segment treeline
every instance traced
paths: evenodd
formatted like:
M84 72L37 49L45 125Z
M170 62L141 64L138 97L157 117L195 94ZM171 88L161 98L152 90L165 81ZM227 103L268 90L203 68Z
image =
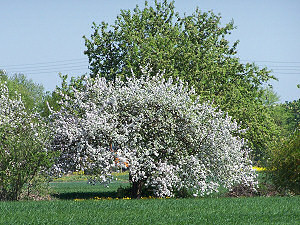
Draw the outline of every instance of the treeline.
M192 98L198 98L203 102L210 102L213 106L225 112L240 124L240 128L245 131L234 134L248 141L246 146L252 150L251 157L256 165L266 167L272 172L273 180L283 188L299 188L299 141L300 99L290 102L278 103L278 97L271 88L265 88L271 80L276 79L267 68L260 68L254 63L243 64L237 56L238 40L231 45L227 38L235 28L233 21L221 27L221 16L217 15L212 12L202 12L198 9L191 15L180 16L175 10L174 3L165 1L161 3L156 1L153 7L146 2L143 10L137 6L134 10L122 10L116 19L114 24L110 25L104 22L99 25L93 24L93 32L90 38L84 36L86 48L85 53L88 57L91 71L89 76L91 81L98 77L104 77L109 81L114 82L117 78L125 82L133 75L137 78L142 77L145 72L150 76L162 73L165 79L171 78L175 81L179 79L185 82L188 87L192 87L196 90ZM68 84L66 76L62 76L62 84L55 91L45 93L44 88L21 74L10 77L1 70L0 75L0 82L5 83L9 90L10 99L20 94L24 103L25 110L29 113L37 112L47 121L52 110L59 111L61 107L58 103L63 96L72 101L75 89L84 91L86 81L84 77L72 78ZM3 152L4 147L0 147ZM0 162L0 166L5 164Z

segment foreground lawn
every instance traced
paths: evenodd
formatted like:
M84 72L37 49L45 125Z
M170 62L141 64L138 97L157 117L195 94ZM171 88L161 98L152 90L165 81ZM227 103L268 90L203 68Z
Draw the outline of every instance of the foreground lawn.
M219 197L223 194L204 198L180 199L142 199L138 200L122 199L114 199L119 197L117 191L120 186L125 187L129 185L128 180L128 174L124 173L120 174L116 174L117 180L110 183L108 188L106 185L91 185L87 184L87 179L83 176L70 176L55 180L50 185L52 192L52 197L56 200L48 201L31 201L9 202L0 202L0 224L91 224L299 224L300 218L300 196L292 197L264 197L242 198L231 198ZM102 198L106 200L98 200Z
M211 198L189 199L158 199L124 200L65 200L43 201L0 202L0 224L299 224L300 218L300 197L257 197L253 198Z

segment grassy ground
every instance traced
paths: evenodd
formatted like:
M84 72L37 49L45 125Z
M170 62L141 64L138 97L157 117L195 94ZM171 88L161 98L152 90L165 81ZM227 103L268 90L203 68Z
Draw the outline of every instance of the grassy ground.
M130 200L88 200L82 201L66 200L46 201L0 202L0 224L299 224L300 218L299 197L256 197L254 198L214 198L192 199L164 199Z
M110 197L116 198L117 193L116 190L121 186L128 186L127 178L127 174L120 174L118 179L109 185L109 188L104 185L88 185L85 177L72 176L61 179L51 183L54 200L50 201L31 201L9 202L0 202L0 224L299 224L300 218L300 196L292 197L263 197L241 198L218 198L214 197L208 198L178 199L142 199L138 200L112 199ZM107 200L100 200L104 198Z
M84 199L89 199L97 197L101 198L102 197L111 197L115 198L119 196L117 196L117 189L120 187L125 187L129 186L128 177L128 173L122 173L113 175L117 179L106 185L98 184L94 185L88 184L88 180L86 176L67 176L56 180L50 183L50 185L52 192L52 196L57 199L65 200Z

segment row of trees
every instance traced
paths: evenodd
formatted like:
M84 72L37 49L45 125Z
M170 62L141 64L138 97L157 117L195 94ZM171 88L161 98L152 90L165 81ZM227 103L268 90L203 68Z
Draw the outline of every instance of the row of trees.
M244 141L235 135L243 130L227 115L218 111L210 104L202 104L199 97L195 99L190 97L195 95L183 83L177 84L171 81L165 81L160 77L155 76L152 78L148 75L139 79L130 77L126 83L117 79L117 83L108 82L103 78L80 80L85 84L73 89L72 97L64 94L65 89L59 89L51 95L61 98L59 110L53 111L50 120L39 116L45 112L39 108L32 109L26 108L19 95L10 96L6 85L1 84L0 113L1 160L0 165L1 199L11 200L20 198L26 186L27 195L38 176L82 170L94 176L97 181L104 181L110 178L111 171L129 165L130 179L132 186L132 196L140 198L143 188L147 187L158 196L184 196L188 194L201 195L216 191L220 185L228 187L241 182L251 187L255 184L255 175L252 169L248 151ZM299 130L290 137L281 137L282 142L270 154L269 168L273 171L274 179L280 186L294 190L298 189ZM285 125L292 119L296 119L298 115L287 111L286 118L281 120ZM282 105L281 110L291 105L295 106L297 101Z
M93 26L94 32L89 39L85 37L86 49L85 53L89 59L91 72L89 78L84 76L73 79L67 84L67 76L62 76L62 85L52 93L45 93L42 87L20 75L9 77L2 71L0 75L0 83L4 84L1 96L3 107L0 124L2 138L0 148L2 156L0 163L1 168L0 185L1 199L9 189L14 190L12 182L7 180L16 166L26 162L26 158L12 155L32 149L31 156L42 164L29 163L36 167L34 174L47 170L53 159L55 164L51 171L66 172L83 169L103 179L107 179L112 168L116 166L115 157L128 164L133 195L138 198L143 187L147 187L160 196L172 196L185 191L201 195L217 189L219 183L229 187L239 182L255 187L255 177L251 170L250 158L255 164L270 165L275 172L280 154L284 154L287 145L280 145L283 138L285 143L297 143L298 133L300 100L283 104L275 104L276 96L271 88L265 88L269 80L275 79L266 68L260 69L254 64L242 64L236 55L237 41L231 45L226 38L234 28L233 22L221 27L221 17L211 12L204 13L197 9L194 14L181 16L174 10L174 2L156 2L150 7L146 1L144 9L137 7L132 11L123 9L113 25L109 26L105 23ZM10 116L18 117L22 110L27 113L21 116L26 132L20 130L20 125L13 125L12 137L6 135ZM289 163L297 165L298 146L293 144ZM300 182L295 174L300 173L297 166L288 182ZM31 175L21 184L28 183L33 176L31 172L24 172ZM17 132L23 135L19 142L14 139L18 137ZM18 91L22 98L22 104L18 94L13 91ZM10 140L10 146L6 142L8 136ZM18 159L22 162L9 163ZM53 153L58 153L54 161ZM29 138L30 144L24 144ZM14 101L20 102L15 107ZM30 139L33 134L37 138ZM42 127L39 132L36 127ZM14 143L20 143L15 148ZM50 147L44 144L51 143Z

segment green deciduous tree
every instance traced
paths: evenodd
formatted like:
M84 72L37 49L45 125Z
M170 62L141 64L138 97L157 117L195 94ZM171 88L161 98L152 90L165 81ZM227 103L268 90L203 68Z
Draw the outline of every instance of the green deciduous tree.
M25 106L26 110L41 110L41 106L45 95L44 87L42 85L34 83L31 79L29 79L23 74L14 74L13 76L9 76L4 72L6 71L0 70L0 83L4 83L5 82L7 87L10 91L9 94L11 98L15 98L16 96L20 94L22 96L22 100Z
M82 84L82 76L77 78L71 77L69 84L68 81L68 75L64 75L60 74L59 75L62 80L61 87L57 86L55 91L51 92L47 92L44 97L43 103L41 107L41 115L44 117L48 117L51 113L51 109L57 112L60 108L59 102L62 98L60 94L67 95L71 98L72 98L73 94L73 88L78 88L83 85Z
M146 1L144 9L137 7L132 11L123 9L111 27L105 22L99 25L93 24L93 32L90 38L84 37L87 49L85 53L89 58L91 77L95 77L98 74L109 80L114 80L117 76L125 79L132 74L131 70L140 77L140 66L152 68L152 76L163 70L166 77L180 78L193 86L203 101L209 100L222 110L226 111L238 121L243 122L243 127L248 128L248 132L243 136L247 138L257 160L264 157L264 153L276 132L276 126L269 114L263 101L264 93L263 84L274 78L266 68L260 69L254 64L242 64L236 54L238 41L231 44L226 38L234 28L233 21L221 27L221 16L210 12L202 12L198 9L191 15L180 16L174 9L174 2L163 1L162 4L155 0L155 6L150 6Z
M282 190L290 190L296 194L300 194L300 126L293 132L290 136L286 138L282 138L281 142L277 144L277 146L273 148L268 161L268 173L272 176L270 176L272 180L276 187Z
M289 126L289 131L292 132L296 130L300 123L300 99L289 102L285 102L283 105L283 106L285 109L290 115L291 116L287 119L287 123Z

